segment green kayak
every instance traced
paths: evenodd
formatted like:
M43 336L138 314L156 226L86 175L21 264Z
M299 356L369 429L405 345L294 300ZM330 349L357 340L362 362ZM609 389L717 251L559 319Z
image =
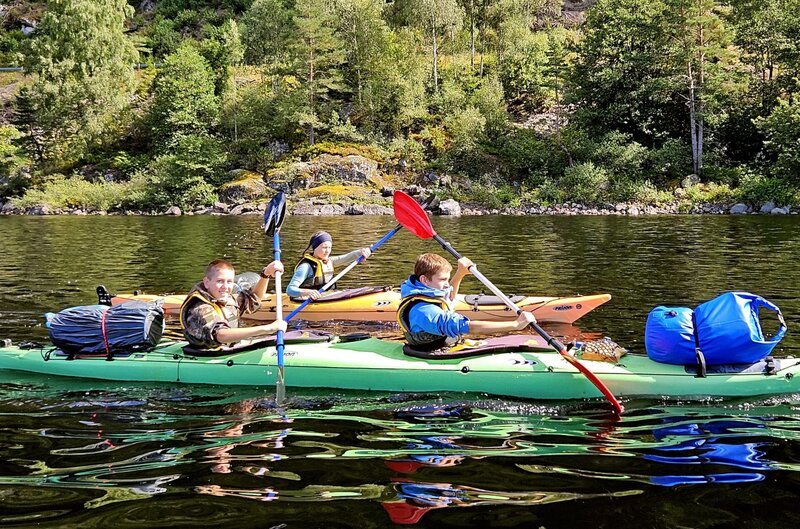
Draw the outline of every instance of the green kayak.
M286 382L288 387L345 389L393 392L465 392L534 399L575 399L601 397L598 389L560 355L549 349L540 337L531 335L517 335L472 343L463 347L454 357L418 358L406 355L401 343L373 338L345 341L332 336L321 341L290 340L285 349ZM117 355L110 361L104 356L69 356L51 346L29 345L25 348L7 344L0 348L0 380L11 382L18 371L44 375L129 382L155 382L251 386L273 386L277 378L275 345L262 344L246 350L213 356L200 356L184 349L186 342L162 342L155 350ZM709 367L705 377L698 377L695 368L658 363L643 355L627 354L618 363L582 360L618 397L644 396L698 399L709 397L739 397L800 392L800 359L777 359L754 364Z

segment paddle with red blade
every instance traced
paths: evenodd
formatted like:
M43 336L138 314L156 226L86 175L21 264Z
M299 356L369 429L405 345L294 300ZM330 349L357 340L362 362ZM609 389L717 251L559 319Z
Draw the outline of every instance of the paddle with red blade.
M447 251L458 260L462 257L451 245L436 233L426 213L414 199L401 191L395 191L394 195L395 215L399 223L418 237L425 239L433 238ZM530 324L538 334L543 338L571 364L583 374L604 396L612 406L616 413L621 414L624 409L622 405L600 379L567 351L566 347L556 339L552 337L536 323ZM522 310L482 274L478 270L474 264L469 270L473 275L503 301L508 308L519 314Z

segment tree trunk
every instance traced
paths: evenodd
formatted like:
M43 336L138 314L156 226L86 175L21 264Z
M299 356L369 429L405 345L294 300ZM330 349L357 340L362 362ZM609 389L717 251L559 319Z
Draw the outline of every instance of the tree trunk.
M474 0L470 0L470 56L471 60L470 61L471 71L474 71L475 61L475 33Z
M431 20L432 39L433 47L432 45L433 65L434 92L438 92L438 61L437 38L435 22L435 19L432 15Z

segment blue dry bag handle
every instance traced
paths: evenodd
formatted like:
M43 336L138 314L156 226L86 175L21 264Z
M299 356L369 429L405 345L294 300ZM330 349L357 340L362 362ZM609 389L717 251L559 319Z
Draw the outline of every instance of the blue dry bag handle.
M784 336L787 330L787 327L781 311L778 306L771 302L760 296L749 294L751 295L746 296L751 298L750 303L754 318L759 325L759 330L761 330L760 322L758 316L760 307L764 307L775 312L776 312L779 321L780 327L771 340L765 341L767 343L778 343Z

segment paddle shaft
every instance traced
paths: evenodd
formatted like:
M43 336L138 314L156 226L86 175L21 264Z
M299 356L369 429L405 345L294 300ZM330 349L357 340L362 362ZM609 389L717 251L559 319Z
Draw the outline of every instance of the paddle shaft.
M283 331L278 330L276 337L276 344L278 371L276 383L276 403L281 404L285 398L285 383L284 360L284 342ZM276 323L283 319L282 305L281 272L276 272L274 278L275 282L276 302ZM275 261L280 261L281 255L279 229L276 229L273 236L273 256Z
M350 264L318 290L319 293L323 293L333 286L336 282L353 268L364 261L365 258L362 254L357 260ZM371 252L374 252L384 244L402 228L402 224L399 224L370 247ZM295 309L286 317L286 321L289 321L300 312L308 305L314 301L313 299L309 297L299 306Z
M616 413L620 414L625 410L622 405L604 383L593 373L568 352L565 346L556 339L550 335L536 323L530 323L534 330L565 358L568 362L581 372L605 397L613 407ZM502 300L509 309L513 310L518 314L523 312L518 306L481 273L478 271L477 266L473 265L469 270L476 278ZM450 243L441 238L438 234L434 233L433 238L447 251L457 259L461 259L462 255L454 249Z

